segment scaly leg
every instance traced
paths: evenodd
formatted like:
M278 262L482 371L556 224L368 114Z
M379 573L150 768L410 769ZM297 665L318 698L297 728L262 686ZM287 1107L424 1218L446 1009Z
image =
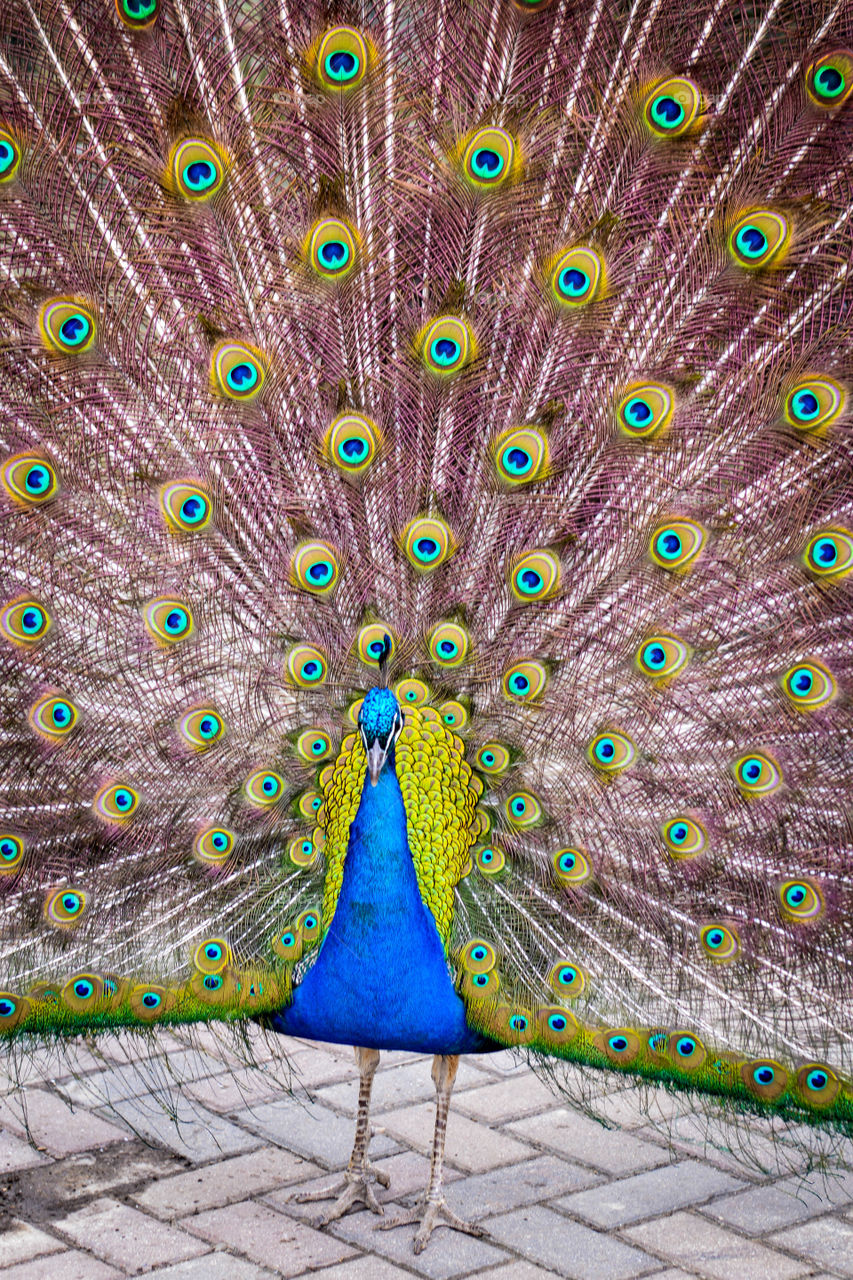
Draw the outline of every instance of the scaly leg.
M335 1203L318 1218L313 1225L319 1228L341 1217L358 1201L362 1201L373 1213L384 1215L384 1208L377 1200L373 1187L376 1182L387 1188L390 1183L390 1175L369 1165L367 1154L370 1136L369 1107L373 1080L380 1058L379 1050L355 1047L355 1056L360 1074L360 1083L355 1142L344 1178L329 1187L295 1195L294 1200L299 1203L313 1202L336 1197Z
M437 1092L436 1117L429 1182L425 1194L415 1207L393 1220L379 1225L379 1229L386 1230L416 1222L420 1224L414 1240L414 1251L417 1255L424 1250L435 1227L444 1225L471 1235L481 1237L487 1234L483 1228L460 1219L447 1205L442 1194L442 1175L449 1103L459 1064L459 1055L436 1055L432 1066L432 1076Z

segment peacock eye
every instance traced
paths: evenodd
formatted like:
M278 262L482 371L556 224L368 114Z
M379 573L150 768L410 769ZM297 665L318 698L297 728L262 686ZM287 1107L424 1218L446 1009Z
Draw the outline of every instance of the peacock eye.
M618 1029L601 1031L595 1038L594 1043L614 1065L619 1066L629 1065L637 1056L640 1050L640 1041L636 1032L631 1029Z
M123 784L109 784L99 790L94 801L94 810L97 815L108 822L121 823L129 819L137 810L139 803L139 794L132 788Z
M847 529L829 529L816 535L809 541L804 554L804 562L808 570L815 576L821 578L839 578L847 574L853 566L853 535Z
M54 467L41 457L28 454L20 454L12 457L4 464L0 477L5 488L10 497L27 505L39 505L52 499L58 491L58 480Z
M518 486L547 476L548 462L548 438L539 427L525 426L510 431L499 436L493 447L494 459L498 480L509 486Z
M23 861L24 855L24 844L20 837L7 833L0 835L0 876L16 873Z
M394 689L395 695L400 703L411 707L423 705L429 697L429 689L425 683L415 678L407 678L398 682Z
M303 793L300 797L298 803L298 809L301 816L309 820L316 820L323 803L323 796L316 790L312 789Z
M581 995L587 986L587 977L585 971L573 961L561 960L552 966L547 979L549 984L560 996L570 999L574 999Z
M161 0L116 0L116 6L119 18L126 26L133 30L143 30L151 26L157 19Z
M673 390L664 383L637 383L630 387L617 406L617 421L621 433L627 437L649 439L659 436L668 426L672 418L675 401Z
M21 150L13 136L6 129L0 129L0 184L9 181L16 175L21 161Z
M520 702L534 702L544 690L547 683L547 673L544 665L533 660L526 660L517 663L506 670L502 678L502 689L505 696L512 700Z
M780 1064L772 1060L760 1060L742 1064L740 1071L741 1079L751 1093L765 1101L775 1101L787 1089L788 1079L787 1072Z
M39 317L39 327L46 346L54 352L73 354L78 354L89 350L95 341L96 329L94 314L87 306L67 299L57 299L47 303L42 307Z
M836 696L837 686L832 674L819 663L812 661L798 664L788 670L783 677L782 685L784 693L795 706L803 710L814 710L827 705Z
M244 784L244 793L249 803L257 808L264 808L274 804L280 799L284 788L284 782L280 775L268 769L260 769L251 774Z
M470 645L470 638L465 628L458 624L449 622L438 623L430 632L427 640L430 656L434 662L444 667L455 668L462 664L468 656Z
M346 277L355 265L357 246L355 233L345 222L334 218L324 218L315 223L308 236L305 247L305 255L308 262L317 275L328 280L340 280Z
M535 825L541 821L543 814L542 807L537 798L527 791L518 791L509 796L505 803L505 813L511 825L520 829L526 829Z
M389 627L382 622L368 623L359 630L357 641L357 648L359 659L367 665L375 667L379 664L386 652L386 636L390 646L387 653L388 661L392 658L397 646L396 638Z
M666 1050L667 1056L679 1067L688 1071L695 1071L705 1062L706 1052L701 1042L691 1033L680 1032L676 1031L670 1034L667 1039Z
M30 599L19 599L8 604L0 612L0 629L9 640L18 645L27 647L35 644L43 638L52 623L50 617L42 605Z
M324 450L329 462L345 473L360 474L368 468L375 458L379 442L379 433L374 423L363 415L355 413L344 413L333 420L324 439Z
M154 640L165 647L187 639L193 631L193 617L188 605L184 602L173 598L166 597L156 599L148 603L143 610L143 620L147 630Z
M704 528L698 523L685 519L671 521L657 527L652 534L650 550L653 561L661 567L672 572L684 572L695 560L704 546L707 534Z
M653 636L646 640L637 652L636 661L638 670L644 675L654 680L665 680L675 675L683 669L690 657L690 651L687 645L677 637L663 634Z
M339 559L335 551L325 542L307 542L300 545L295 551L291 561L291 572L293 581L303 589L317 595L327 595L333 591L337 583L340 571Z
M321 930L321 923L320 914L312 909L301 912L296 921L296 929L301 935L305 942L314 942L319 938Z
M339 26L328 31L321 40L316 58L316 75L321 86L329 90L348 90L359 84L367 72L369 55L367 43L361 33L351 27Z
M557 258L550 270L550 290L552 296L560 307L578 308L595 301L603 291L605 279L604 261L597 252L585 246L576 246L562 252Z
M190 710L179 721L179 731L185 740L197 751L206 751L222 738L225 732L225 725L219 714L208 708Z
M80 921L86 908L86 895L81 891L74 889L61 889L53 892L49 895L44 904L44 913L47 923L57 928L66 929L75 927Z
M500 128L482 128L472 136L464 150L462 161L462 172L468 183L478 190L495 189L503 185L512 174L516 159L516 146L512 136Z
M163 486L160 492L160 505L168 527L176 532L197 532L209 526L212 510L209 497L201 487L191 482L180 481L169 483Z
M704 852L707 845L707 833L700 823L686 816L677 816L664 823L661 829L661 834L668 851L675 859L690 859Z
M786 396L784 414L786 421L800 431L811 432L821 431L835 421L844 411L846 404L846 393L840 385L827 377L811 377L799 381Z
M316 862L319 851L312 839L303 836L293 838L288 844L288 857L293 864L301 868L310 867Z
M814 105L826 110L835 110L845 102L853 89L853 51L845 48L839 48L823 55L808 67L806 74L806 89L808 97Z
M493 970L497 962L497 954L495 948L489 943L481 939L474 939L467 944L460 954L460 963L467 972L474 974L484 974Z
M515 598L522 603L547 600L553 597L559 589L561 576L561 565L557 556L548 550L538 549L524 552L513 561L510 571L510 587Z
M420 572L431 572L447 560L457 547L449 526L440 517L418 517L410 522L404 529L401 536L403 550L411 565Z
M228 858L234 847L234 836L230 831L222 827L210 827L200 832L195 839L193 846L193 852L196 858L202 862L210 864L222 863Z
M782 883L779 889L779 901L782 914L788 921L800 923L813 923L823 915L825 908L822 892L815 882L804 880L790 880Z
M737 759L732 767L735 780L743 794L749 796L763 796L771 794L779 788L783 781L781 769L774 759L768 755L760 752L753 752Z
M700 942L707 957L716 963L726 964L731 962L737 958L740 952L740 943L738 935L732 928L715 923L707 925L700 930Z
M796 1080L801 1098L810 1106L823 1107L831 1105L835 1100L840 1088L839 1077L826 1065L815 1063L807 1063L798 1070Z
M301 760L306 763L312 764L328 758L332 752L332 743L329 734L323 729L317 726L311 726L301 731L296 741L296 750Z
M787 219L780 213L766 209L759 209L743 215L737 220L728 237L729 252L736 264L750 270L756 270L778 264L783 257L791 238L791 228Z
M68 735L77 723L79 716L77 708L65 697L54 695L45 695L36 702L31 709L29 716L30 725L46 739L59 740Z
M671 138L683 135L695 121L702 107L702 96L697 84L684 77L673 77L658 84L646 97L643 109L643 120L650 131L656 138Z
M588 746L586 754L589 762L597 769L608 774L616 773L631 767L636 756L636 748L628 736L619 732L613 731L597 735Z
M188 139L174 147L170 159L170 172L178 193L188 200L203 201L212 197L222 187L225 177L225 164L222 156L211 144L201 139Z
M558 880L563 884L572 888L577 887L589 881L592 877L593 871L588 856L581 850L577 848L564 848L555 852L552 858L552 864Z
M265 379L265 361L260 352L242 342L227 342L218 345L213 352L211 363L211 381L214 392L229 399L242 401L253 400L262 389Z
M480 872L488 878L498 876L506 868L506 856L503 850L495 846L480 846L474 852L474 862Z
M480 747L475 756L475 766L487 774L496 776L504 773L511 763L510 752L504 745L496 742L487 742Z
M290 651L287 661L287 671L289 679L298 687L307 688L317 686L325 682L328 672L328 663L326 657L320 650L308 645L297 645Z
M141 984L131 990L128 1000L131 1009L136 1018L145 1022L154 1021L163 1015L167 1008L167 992L165 988L154 984Z
M421 332L418 341L418 348L426 368L435 374L444 377L458 373L468 364L475 354L475 345L472 332L461 318L454 316L444 316L436 319Z

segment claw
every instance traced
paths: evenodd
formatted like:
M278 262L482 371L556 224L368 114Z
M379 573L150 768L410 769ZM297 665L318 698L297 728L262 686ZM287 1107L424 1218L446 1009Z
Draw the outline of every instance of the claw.
M307 1192L298 1193L289 1198L296 1203L311 1203L335 1197L335 1202L312 1223L315 1228L320 1228L340 1218L360 1200L374 1214L382 1216L385 1210L376 1197L374 1186L375 1182L387 1189L390 1184L390 1175L366 1163L361 1168L346 1171L342 1178L330 1186Z
M445 1226L472 1236L482 1238L489 1234L482 1226L463 1220L450 1209L443 1198L436 1201L426 1202L422 1200L415 1206L395 1218L376 1225L375 1230L391 1230L397 1227L419 1222L419 1227L414 1238L414 1253L419 1254L425 1249L435 1227Z

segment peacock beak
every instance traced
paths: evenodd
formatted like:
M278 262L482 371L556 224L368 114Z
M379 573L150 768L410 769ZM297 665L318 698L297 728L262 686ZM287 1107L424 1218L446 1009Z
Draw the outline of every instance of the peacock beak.
M367 750L367 760L371 783L372 787L376 785L387 758L388 751L387 747L383 747L378 740L375 740Z

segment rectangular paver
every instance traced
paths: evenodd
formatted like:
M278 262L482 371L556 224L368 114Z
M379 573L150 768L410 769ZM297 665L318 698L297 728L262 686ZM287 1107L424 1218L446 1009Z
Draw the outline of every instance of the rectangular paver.
M853 1172L842 1178L827 1180L818 1175L785 1179L771 1185L752 1187L737 1194L725 1197L706 1207L703 1212L751 1235L764 1234L781 1229L823 1214L833 1205L840 1205L853 1200Z
M44 1153L37 1151L29 1142L4 1129L0 1129L0 1174L5 1174L49 1163L51 1158Z
M771 1241L808 1259L811 1263L834 1270L843 1276L853 1276L853 1223L837 1217L826 1216L774 1235Z
M587 1164L602 1171L613 1174L626 1174L670 1162L669 1153L663 1149L617 1129L608 1129L591 1119L565 1107L558 1107L551 1111L511 1124L508 1131L524 1139L548 1146L571 1160Z
M628 1280L654 1269L655 1260L643 1251L563 1217L547 1207L534 1205L490 1220L487 1226L493 1238L513 1249L530 1261L549 1268L573 1280Z
M181 1230L167 1225L110 1198L101 1198L55 1223L56 1229L109 1263L132 1275L159 1265L179 1261L207 1251L200 1241Z
M115 1103L111 1109L129 1125L135 1133L149 1141L158 1143L193 1161L201 1163L255 1148L259 1145L258 1139L244 1129L205 1109L201 1105L181 1096L165 1099L153 1095L129 1098Z
M371 1115L378 1115L384 1111L409 1105L420 1100L435 1099L435 1087L431 1077L431 1059L422 1059L378 1072L374 1080L371 1098ZM353 1062L348 1080L319 1089L316 1094L319 1101L355 1117L358 1094L358 1076ZM454 1089L453 1108L466 1089L483 1085L484 1075L463 1058L460 1063Z
M22 1138L27 1136L27 1125L35 1143L52 1155L60 1157L84 1151L114 1142L128 1140L128 1132L84 1109L70 1107L55 1094L36 1089L27 1089L12 1102L8 1098L0 1102L0 1124Z
M171 1266L147 1273L147 1280L273 1280L274 1273L247 1260L238 1258L224 1251L203 1254L196 1258Z
M288 1278L297 1276L303 1272L340 1262L353 1256L355 1252L350 1246L329 1234L313 1230L304 1223L278 1213L266 1206L248 1200L231 1207L209 1211L184 1221L186 1228L207 1241L226 1245L281 1276Z
M76 1250L70 1250L64 1252L34 1259L1 1272L3 1280L121 1280L123 1273L103 1262Z
M381 1256L432 1280L450 1280L454 1277L467 1275L506 1259L506 1254L491 1241L480 1239L444 1228L437 1228L423 1254L415 1255L413 1245L416 1226L412 1224L388 1230L380 1230L380 1220L370 1212L359 1212L345 1217L331 1226L328 1230L362 1249ZM387 1221L393 1221L396 1207L390 1204L387 1210Z
M527 1204L538 1203L594 1185L599 1177L589 1170L552 1155L543 1155L536 1158L462 1179L447 1188L447 1198L449 1206L464 1219L476 1221L488 1216L504 1213Z
M134 1197L139 1205L165 1219L181 1217L245 1199L249 1196L313 1177L321 1172L316 1165L278 1147L266 1147L255 1151L157 1181Z
M13 1220L0 1234L0 1268L7 1267L32 1259L41 1255L58 1252L65 1248L64 1244L51 1235L21 1220Z
M490 1124L499 1124L534 1113L553 1110L559 1105L552 1090L535 1076L531 1074L521 1080L510 1078L483 1085L481 1076L479 1088L469 1090L458 1096L453 1092L452 1107L473 1119L484 1121Z
M520 1161L535 1155L532 1148L504 1131L492 1130L461 1115L451 1107L447 1132L446 1157L450 1163L470 1172L482 1172L488 1169ZM430 1104L421 1104L385 1114L381 1122L388 1133L399 1138L426 1154L431 1150L435 1120L435 1108Z
M658 1254L668 1263L696 1271L712 1280L754 1280L792 1280L809 1272L807 1266L753 1240L748 1240L692 1213L682 1211L626 1230L622 1234L640 1246Z
M282 1096L274 1101L253 1108L244 1118L245 1126L265 1139L270 1140L307 1159L313 1159L328 1167L341 1167L347 1163L352 1149L355 1133L354 1120L336 1114L329 1109L302 1099ZM377 1133L370 1142L370 1155L372 1160L397 1149L397 1144L390 1138Z
M557 1206L602 1228L609 1229L637 1222L643 1219L702 1202L743 1185L723 1171L696 1161L683 1161L676 1164L662 1167L569 1196L557 1202Z

